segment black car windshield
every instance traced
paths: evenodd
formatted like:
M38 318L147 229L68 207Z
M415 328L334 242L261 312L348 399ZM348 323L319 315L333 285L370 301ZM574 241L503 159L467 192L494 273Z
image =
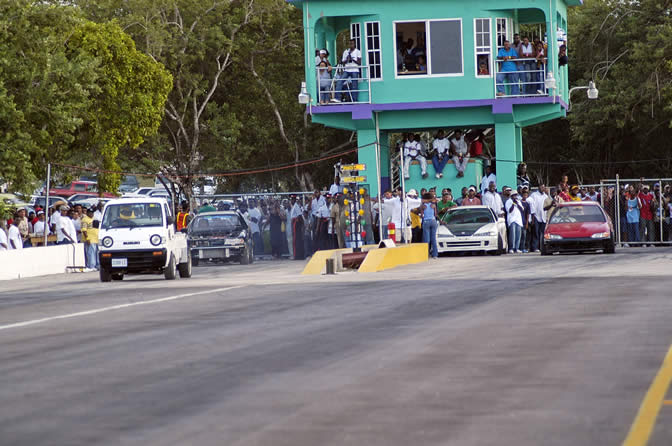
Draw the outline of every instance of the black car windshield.
M486 224L494 222L494 218L489 209L464 207L452 210L448 212L442 217L442 221L447 225L464 224Z
M212 214L210 215L201 215L196 217L190 225L191 232L196 233L210 233L219 232L228 233L237 230L245 229L244 223L240 217L236 214Z
M599 222L601 223L606 221L604 214L598 206L591 206L577 205L575 206L563 206L556 209L551 218L550 224L576 223Z
M136 227L140 227L163 226L163 218L161 205L157 203L131 203L123 204L108 205L105 210L102 224L102 228L106 229L127 227L131 228Z

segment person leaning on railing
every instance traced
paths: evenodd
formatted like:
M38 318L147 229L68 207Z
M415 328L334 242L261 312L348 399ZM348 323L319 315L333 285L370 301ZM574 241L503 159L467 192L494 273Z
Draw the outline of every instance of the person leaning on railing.
M330 100L332 79L331 76L332 67L327 64L326 62L322 61L318 66L319 81L320 97L320 104L323 105L328 104L329 100Z
M511 46L510 41L506 40L504 42L504 48L501 48L498 53L497 58L501 62L501 66L496 78L497 84L497 96L505 96L505 83L509 83L511 87L511 95L516 97L520 93L518 85L519 77L516 62L513 61L518 58L518 54Z

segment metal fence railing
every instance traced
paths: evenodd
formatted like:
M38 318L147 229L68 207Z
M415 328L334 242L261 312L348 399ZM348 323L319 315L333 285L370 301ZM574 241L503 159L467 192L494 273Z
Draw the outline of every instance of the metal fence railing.
M371 85L368 65L361 65L357 67L349 67L340 65L336 67L317 67L316 71L319 105L331 105L345 103L362 103L369 104L372 102Z
M615 229L617 243L621 246L653 246L666 245L672 243L672 222L670 218L672 209L672 178L652 178L624 179L617 176L615 179L602 180L600 184L601 198L601 203L603 207L611 217Z
M512 98L523 97L548 96L548 91L545 84L546 72L546 67L544 63L539 67L535 58L519 58L508 62L516 63L517 71L501 71L501 64L506 62L502 60L496 60L496 73L494 77L494 85L496 97Z

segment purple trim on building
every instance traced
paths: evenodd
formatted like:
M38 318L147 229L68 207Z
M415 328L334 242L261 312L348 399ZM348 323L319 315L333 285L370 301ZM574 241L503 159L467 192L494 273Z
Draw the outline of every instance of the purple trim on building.
M352 120L367 120L372 118L373 112L413 110L441 109L482 107L491 106L493 114L509 114L513 113L513 105L520 105L550 104L554 102L552 97L530 97L526 98L505 98L478 100L442 101L380 104L350 104L319 106L312 106L312 114L347 113L352 113ZM568 109L567 104L559 97L554 98L563 108Z

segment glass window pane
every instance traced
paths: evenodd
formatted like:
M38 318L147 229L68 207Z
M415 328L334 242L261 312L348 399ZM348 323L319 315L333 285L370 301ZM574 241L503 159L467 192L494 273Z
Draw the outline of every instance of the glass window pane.
M431 40L430 44L431 64L431 74L462 74L462 31L460 21L432 21L430 24L430 30ZM445 42L451 42L447 46Z

